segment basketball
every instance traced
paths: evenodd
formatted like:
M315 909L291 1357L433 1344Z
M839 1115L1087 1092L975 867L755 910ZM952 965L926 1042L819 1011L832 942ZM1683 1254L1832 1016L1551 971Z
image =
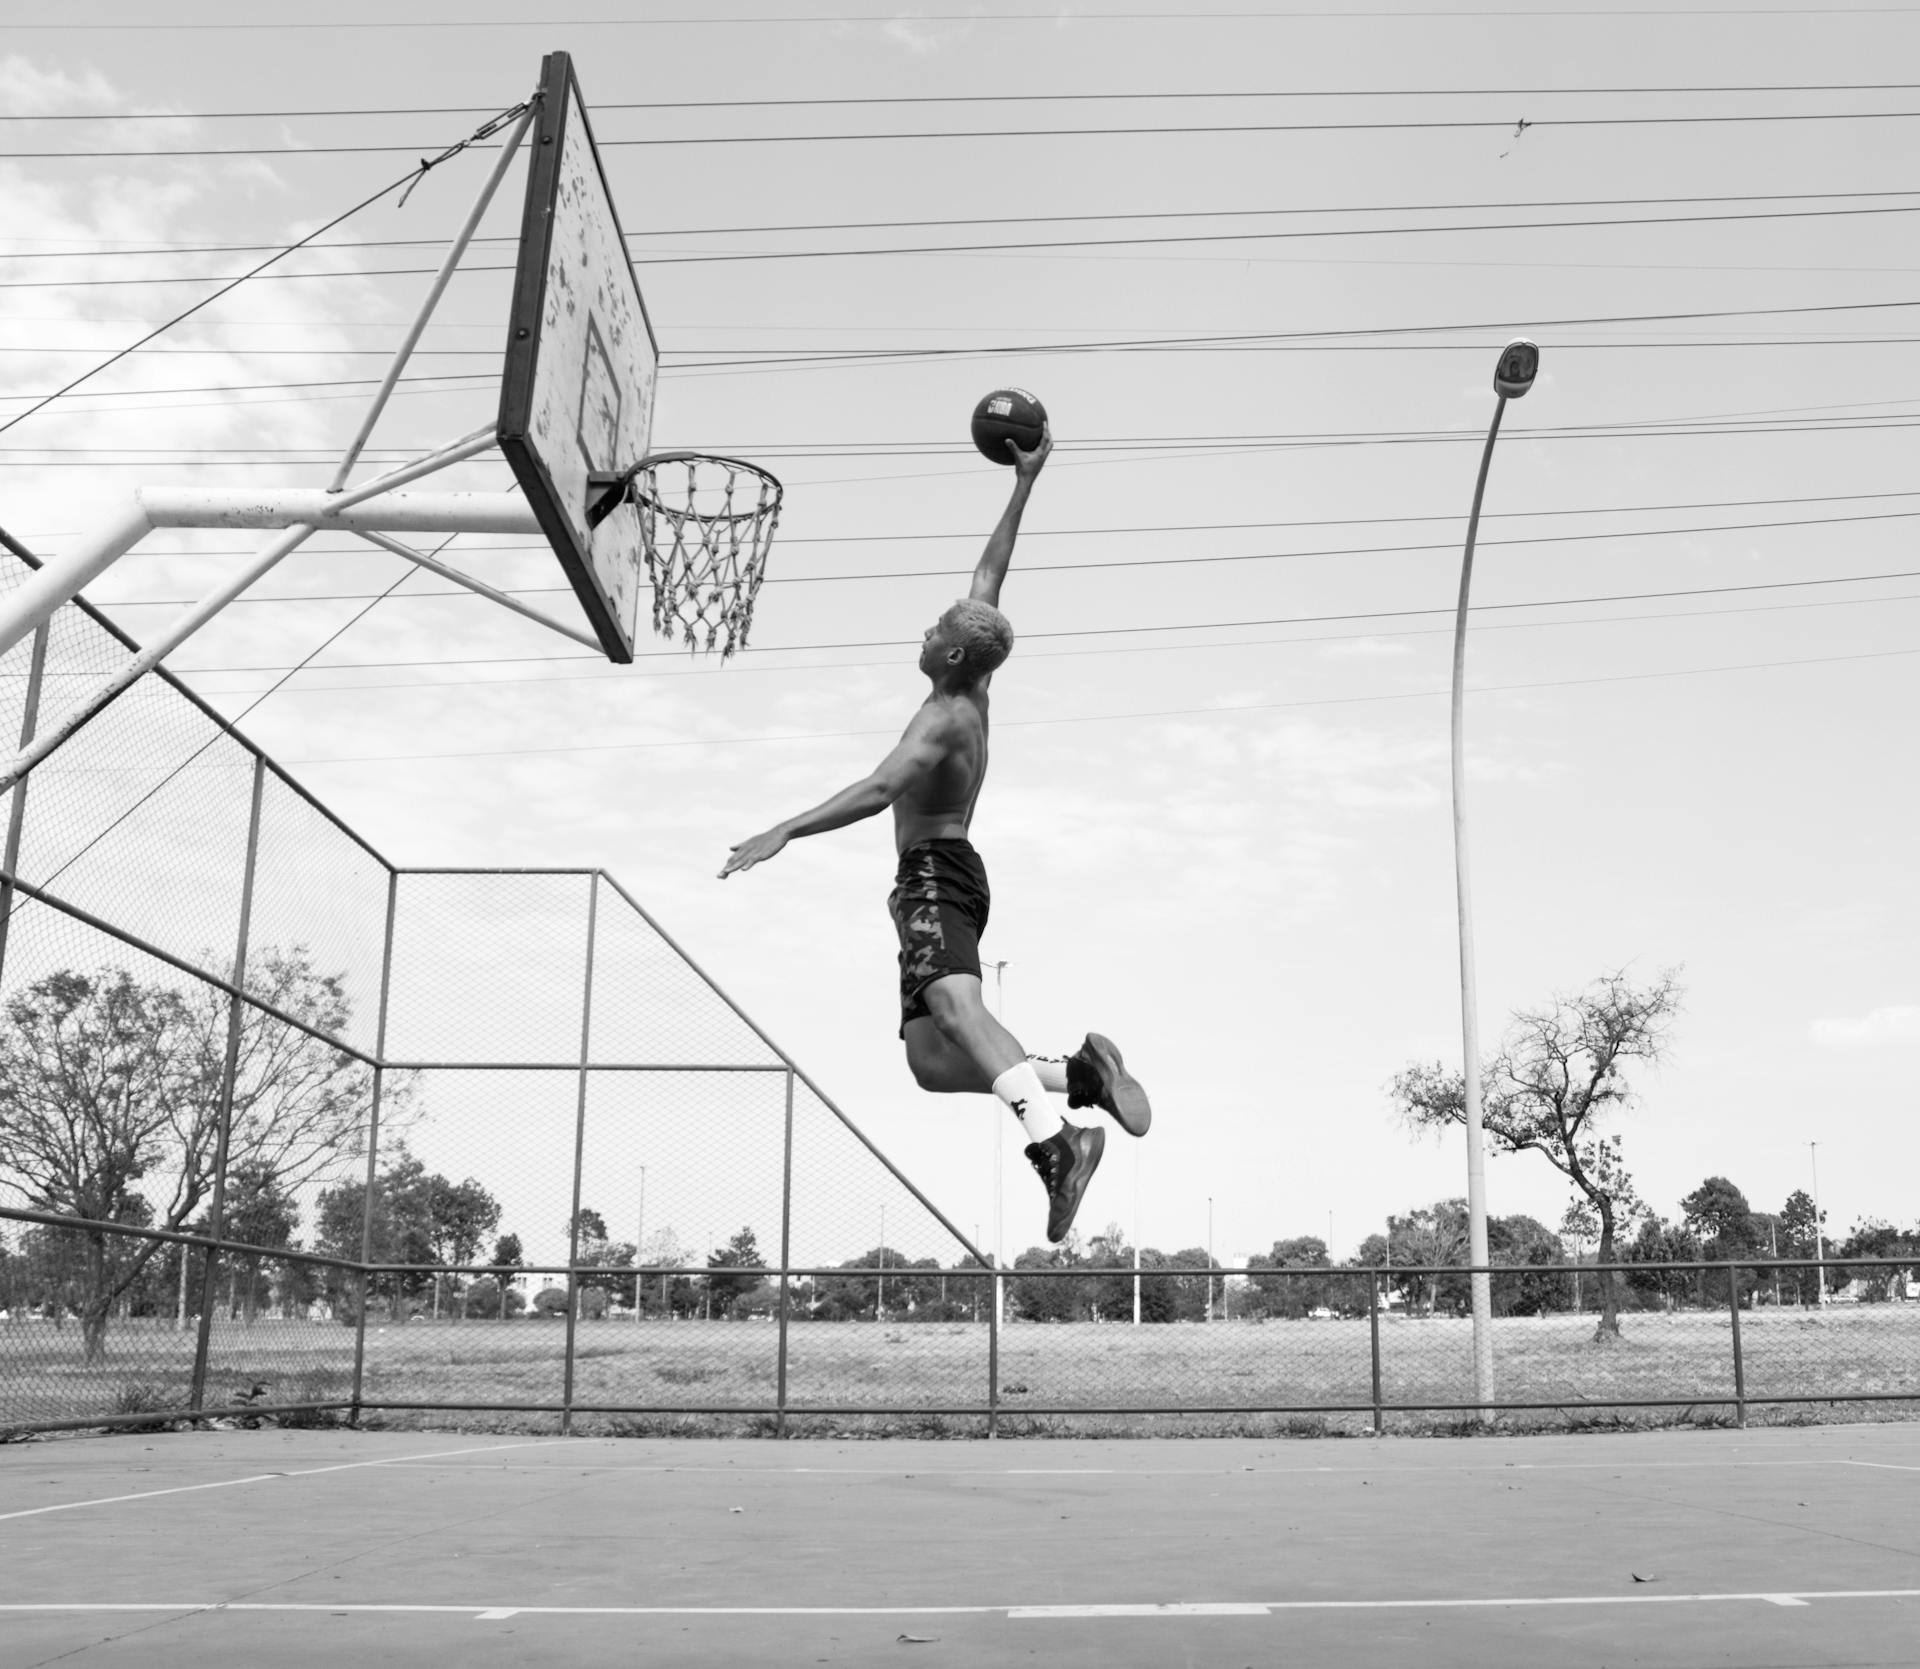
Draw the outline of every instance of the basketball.
M1040 443L1047 420L1045 410L1037 398L1027 391L1016 388L1001 388L991 392L978 403L972 416L971 435L976 448L990 461L1010 466L1016 461L1008 447L1008 441L1023 451L1030 451Z

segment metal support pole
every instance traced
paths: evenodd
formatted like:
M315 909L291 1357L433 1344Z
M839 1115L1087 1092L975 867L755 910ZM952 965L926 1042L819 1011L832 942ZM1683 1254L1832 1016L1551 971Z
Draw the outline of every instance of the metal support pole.
M1367 1274L1369 1305L1372 1403L1373 1407L1373 1432L1375 1436L1384 1436L1384 1415L1380 1326L1380 1313L1384 1300L1384 1284L1378 1272L1370 1270Z
M999 1352L1001 1325L1000 1281L996 1262L993 1284L994 1301L989 1316L989 1349L987 1415L987 1436L990 1440L997 1435L997 1417L999 1401Z
M363 1187L363 1215L360 1263L357 1285L357 1316L349 1423L358 1423L362 1406L367 1318L372 1280L367 1268L373 1261L372 1241L390 997L397 896L398 871L389 870L376 1038L373 1089ZM502 1317L506 1313L503 1286Z
M524 137L538 106L531 103L504 140L494 165L450 247L413 322L395 354L387 372L337 470L329 490L340 492L392 393L421 336L451 280Z
M307 539L315 529L307 525L294 525L266 544L240 572L216 586L98 686L82 703L23 749L0 775L0 790L21 778L113 702L174 649Z
M111 511L63 554L48 560L0 602L0 656L5 654L147 534L152 524L138 495L129 493L113 504Z
M265 756L255 754L242 894L231 983L237 993L229 997L229 1018L218 1108L212 1192L208 1212L208 1238L217 1242L224 1237L224 1200L233 1107L243 1027L243 999L237 992L244 990L251 915L257 868L265 773ZM203 1411L219 1260L218 1248L211 1246L207 1249L201 1286L200 1318L188 1405L195 1415Z
M599 652L603 646L593 633L566 623L431 556L377 531L357 530L358 537L439 576L460 585L497 604Z
M1746 1400L1739 1297L1739 1265L1737 1261L1728 1265L1730 1308L1732 1358L1735 1392L1736 1427L1744 1429L1746 1423Z
M14 882L23 835L28 784L23 780L15 785L10 802L3 860L0 864L0 976L4 975L6 952L15 894ZM23 750L31 743L36 726L47 658L50 625L43 621L35 632L30 659L19 744Z
M778 1318L776 1414L775 1437L785 1437L788 1385L791 1246L790 1242L795 1085L794 1073L790 1070L785 1075L785 1096L780 1264L780 1286Z
M577 1328L580 1292L578 1266L585 1123L588 1094L597 911L600 877L596 870L590 879L583 990L571 1210L569 1224L568 1277L562 1404L561 1435L571 1435L574 1394Z
M1451 700L1451 764L1458 923L1468 1177L1469 1245L1475 1395L1481 1417L1486 1417L1496 1396L1493 1349L1483 1129L1475 963L1467 830L1464 731L1464 669L1472 567L1479 518L1493 450L1508 399L1501 394L1489 429L1475 487L1464 551L1456 615Z
M376 477L349 492L342 492L330 502L330 508L339 513L386 494L401 486L473 457L495 446L496 426L490 423L459 440Z

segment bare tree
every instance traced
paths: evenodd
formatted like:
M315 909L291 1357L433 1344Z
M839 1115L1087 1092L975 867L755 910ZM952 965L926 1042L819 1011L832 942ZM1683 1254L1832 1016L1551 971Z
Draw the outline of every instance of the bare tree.
M1624 1069L1632 1062L1655 1065L1664 1057L1681 995L1676 970L1667 970L1644 988L1632 985L1624 971L1600 977L1579 993L1560 995L1541 1007L1516 1011L1497 1057L1484 1068L1483 1126L1489 1140L1506 1152L1537 1151L1578 1189L1598 1219L1601 1311L1596 1338L1619 1335L1617 1275L1604 1267L1616 1260L1616 1233L1644 1210L1622 1161L1619 1134L1604 1134L1599 1126L1634 1099ZM1399 1113L1413 1129L1425 1132L1465 1125L1463 1076L1436 1064L1411 1066L1396 1077L1390 1090Z
M61 970L14 994L0 1011L0 1177L36 1208L73 1216L83 1249L80 1309L87 1359L102 1357L111 1308L136 1282L163 1242L110 1234L87 1223L130 1223L181 1231L214 1190L230 1003L215 987L141 984L122 968ZM362 1153L371 1095L371 1070L321 1039L243 1003L229 1127L228 1169L267 1172L288 1193ZM305 948L263 950L249 973L249 992L317 1031L338 1035L347 1024L351 1005L338 979L316 974ZM388 1080L399 1113L409 1086Z

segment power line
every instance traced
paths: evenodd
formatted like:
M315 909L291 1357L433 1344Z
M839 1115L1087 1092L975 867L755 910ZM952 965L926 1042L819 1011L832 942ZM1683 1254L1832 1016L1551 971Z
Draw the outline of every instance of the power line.
M897 736L897 729L832 732L801 732L778 735L435 752L294 759L285 763L306 767L329 764L407 762L488 757L537 756L747 745L793 741ZM1623 683L1900 658L1920 654L1920 647L1657 671L1469 687L1468 693L1477 695ZM1180 717L1218 717L1237 713L1363 704L1444 696L1451 692L1443 688L1358 696L1247 703L1220 706L1082 715L1048 719L1000 720L997 728L1028 728Z
M1322 614L1021 632L1021 642L1133 636L1174 631L1213 631L1362 622L1452 615L1453 606L1355 611ZM1861 584L1920 578L1920 570L1767 582L1471 605L1474 613L1497 614L1529 609L1566 608L1625 602L1662 601L1696 597L1802 590L1816 586ZM349 663L313 669L322 671L377 670L441 666L529 664L596 661L597 656L577 654L461 657ZM755 653L803 653L912 648L917 639L889 639L760 647ZM182 676L283 671L282 665L177 668ZM635 659L685 659L686 650L638 651Z
M818 249L725 251L675 255L644 253L634 258L639 267L940 255L1162 247L1361 238L1454 235L1471 233L1696 225L1904 215L1920 212L1920 203L1835 208L1758 210L1713 214L1636 216L1603 218L1163 234L1102 238L1069 237L981 242ZM15 280L0 282L5 289L58 289L143 286L213 282L221 275L200 273L119 278ZM419 275L434 269L351 269L277 275L281 280ZM466 274L517 271L514 263L476 264L461 267Z
M684 135L599 139L598 150L694 146L892 143L945 140L1152 137L1300 133L1506 131L1514 126L1513 116L1485 118L1355 122L1120 125L1040 129L900 130L873 133ZM1920 117L1920 110L1529 118L1528 129L1546 129L1777 124L1903 120ZM128 150L0 151L0 160L123 160L174 157L274 156L317 157L370 154L406 154L418 148L401 144L368 145L152 148Z
M891 230L996 225L1055 224L1358 214L1472 212L1785 202L1869 201L1920 195L1920 187L1913 190L1698 195L1580 199L1506 200L1366 205L1338 205L1030 215L987 216L661 228L626 234L628 242L674 237L755 236L797 232ZM154 246L134 249L13 254L6 259L77 258L81 253L157 255L189 253L249 252L277 246L253 244ZM441 239L351 239L314 246L323 249L442 247ZM518 245L518 237L492 236L473 238L472 243Z
M1457 550L1457 540L1281 552L1233 553L1021 565L1022 575L1313 559ZM1842 525L1920 518L1920 509L1860 515L1670 528L1634 529L1482 540L1480 548L1551 545ZM961 568L887 572L784 575L771 573L762 581L763 587L785 584L856 583L953 577ZM299 593L241 597L235 602L259 605L365 600L369 593ZM183 598L119 598L102 605L115 608L188 606L195 599ZM475 598L477 594L459 587L410 593L412 600ZM513 597L569 593L570 586L502 587ZM1832 583L1850 583L1855 575Z
M431 159L421 159L415 168L292 244L279 251L159 325L136 342L116 352L16 415L0 422L0 433L4 433L178 324L348 218L421 177L435 167L493 133L526 109L522 104L491 118L466 139L448 147Z
M593 102L592 112L724 109L808 108L951 104L1178 101L1226 101L1260 99L1401 98L1478 96L1551 97L1767 94L1771 93L1920 91L1920 82L1809 83L1714 84L1602 87L1527 86L1432 88L1287 89L977 94L954 95L910 94L882 96ZM282 111L208 111L0 114L0 122L280 120L484 114L489 107L361 107Z
M1408 8L1125 11L1072 11L1071 22L1280 22L1304 20L1334 22L1394 19L1435 23L1496 17L1535 22L1594 19L1699 17L1904 16L1920 11L1920 7L1896 5L1812 5L1764 7L1714 7L1680 6L1571 9L1548 11L1518 7L1434 11ZM819 14L792 16L701 14L654 18L578 18L538 20L541 28L601 28L792 27L856 24L1004 22L1058 27L1062 14L1051 10L1037 13L1010 12ZM149 22L136 19L111 24L10 22L11 29L70 32L251 32L523 29L534 26L531 19L468 18L453 20L396 20L345 22Z
M878 660L769 664L731 663L724 669L640 670L604 665L596 672L546 674L304 686L286 691L293 696L326 696L347 693L417 692L562 683L612 683L631 679L735 677L752 674L782 675L900 666L898 657ZM1729 607L1655 611L1624 615L1480 623L1476 634L1588 628L1592 626L1726 618L1735 616L1877 606L1888 602L1920 601L1920 592L1902 592L1879 597L1850 597L1775 604L1742 604ZM1331 644L1404 638L1451 636L1450 625L1232 640L1228 643L1154 644L1072 649L1023 649L1020 660L1105 658L1120 655L1203 653L1210 655L1236 649ZM317 668L321 671L357 670L347 666ZM229 689L215 694L244 694Z

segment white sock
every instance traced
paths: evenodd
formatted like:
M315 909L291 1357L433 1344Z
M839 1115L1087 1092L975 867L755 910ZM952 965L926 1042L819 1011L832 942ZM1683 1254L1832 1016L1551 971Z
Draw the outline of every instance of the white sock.
M1049 1057L1030 1055L1026 1058L1034 1069L1044 1090L1052 1094L1064 1095L1068 1093L1067 1066L1065 1057Z
M1030 1142L1044 1142L1059 1131L1065 1122L1052 1110L1041 1081L1031 1061L1024 1061L1000 1074L992 1084L992 1092L1007 1105L1021 1123Z

